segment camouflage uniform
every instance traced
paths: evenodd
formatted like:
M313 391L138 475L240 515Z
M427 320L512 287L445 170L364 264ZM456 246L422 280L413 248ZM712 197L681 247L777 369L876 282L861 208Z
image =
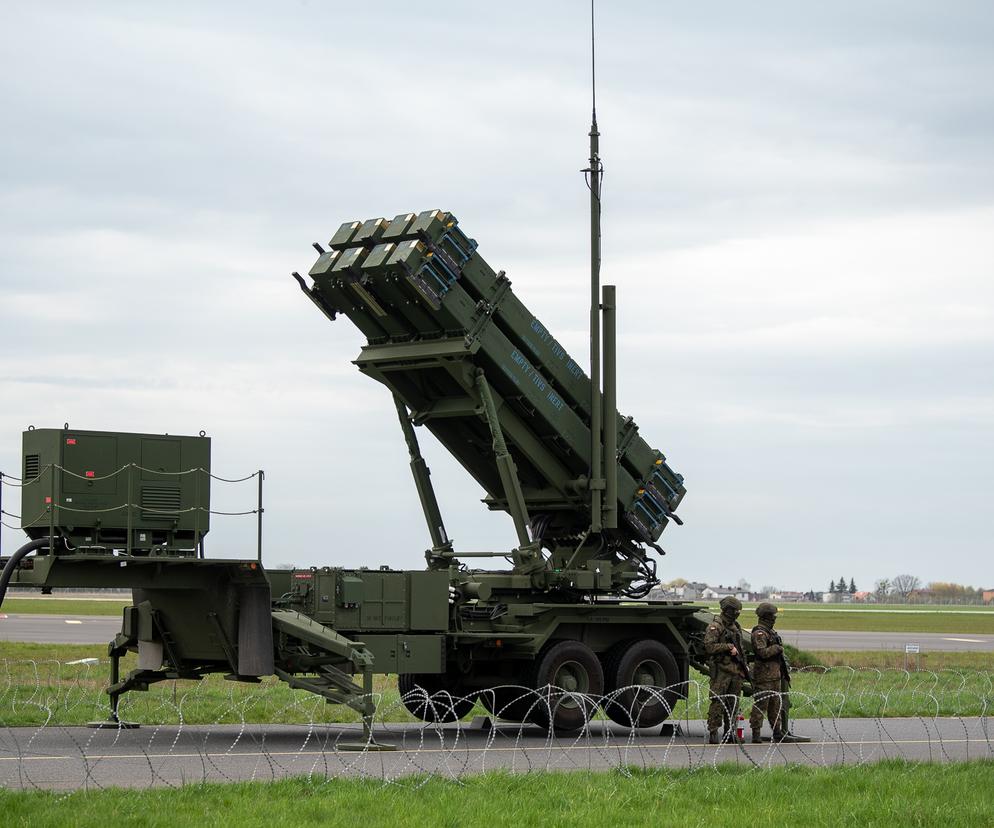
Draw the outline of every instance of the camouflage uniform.
M732 648L738 649L738 659L744 659L742 652L742 630L736 619L741 609L741 603L733 597L725 597L721 602L722 614L707 627L704 638L704 649L710 663L710 680L709 693L711 700L707 720L707 726L711 741L715 742L718 726L724 724L724 730L733 737L743 680L746 674L741 665L731 655Z
M777 607L764 601L756 610L760 623L751 630L751 641L756 660L752 670L753 684L753 699L750 721L753 742L761 742L760 735L764 717L769 719L775 741L782 737L781 714L781 692L784 675L781 668L784 650L780 636L773 629L776 619Z

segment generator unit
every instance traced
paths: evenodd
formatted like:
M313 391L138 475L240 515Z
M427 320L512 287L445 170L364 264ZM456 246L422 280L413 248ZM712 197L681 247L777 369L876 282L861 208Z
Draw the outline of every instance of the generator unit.
M33 539L54 536L69 550L122 550L136 555L164 552L195 555L209 529L210 489L210 438L203 436L182 436L69 429L68 424L62 429L29 429L23 433L23 479L21 507L22 528Z

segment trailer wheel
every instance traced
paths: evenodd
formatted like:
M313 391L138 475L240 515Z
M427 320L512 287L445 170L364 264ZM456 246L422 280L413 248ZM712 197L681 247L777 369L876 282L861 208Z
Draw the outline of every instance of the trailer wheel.
M535 669L533 686L537 688L537 697L530 713L531 720L545 728L563 732L574 732L583 728L595 713L604 689L604 676L601 664L595 653L586 645L578 641L566 640L552 644L540 655Z
M525 687L508 685L490 688L480 692L479 700L485 709L494 716L507 721L522 722L526 720L532 707L540 704L538 695L535 691Z
M659 725L667 719L681 696L678 689L679 669L676 660L669 648L652 638L623 643L610 652L605 660L605 671L608 683L608 698L604 705L604 711L611 720L626 727L643 728Z
M475 705L475 694L464 694L459 687L448 682L444 674L398 674L398 687L403 705L413 716L427 722L436 723L450 723L463 718L469 714Z

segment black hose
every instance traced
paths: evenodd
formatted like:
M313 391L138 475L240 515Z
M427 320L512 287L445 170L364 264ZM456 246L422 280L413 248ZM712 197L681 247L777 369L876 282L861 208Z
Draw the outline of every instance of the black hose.
M20 561L26 556L32 552L42 548L47 548L50 540L46 537L30 541L15 551L7 561L0 575L0 607L1 607L10 581Z

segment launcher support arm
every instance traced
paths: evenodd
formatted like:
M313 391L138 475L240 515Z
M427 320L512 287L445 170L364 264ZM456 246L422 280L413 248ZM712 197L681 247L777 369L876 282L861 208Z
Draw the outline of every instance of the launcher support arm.
M447 537L436 496L430 480L430 471L421 453L417 437L410 419L410 415L406 405L396 393L393 398L410 456L410 465L433 546L429 558L441 557L443 553L452 553L452 541Z
M532 541L528 529L530 519L514 460L507 447L500 424L492 394L483 369L478 369L476 373L476 383L483 407L484 413L492 435L495 461L518 539L519 546L513 553L515 568L523 574L533 573L543 568L544 564L540 550L540 543Z

